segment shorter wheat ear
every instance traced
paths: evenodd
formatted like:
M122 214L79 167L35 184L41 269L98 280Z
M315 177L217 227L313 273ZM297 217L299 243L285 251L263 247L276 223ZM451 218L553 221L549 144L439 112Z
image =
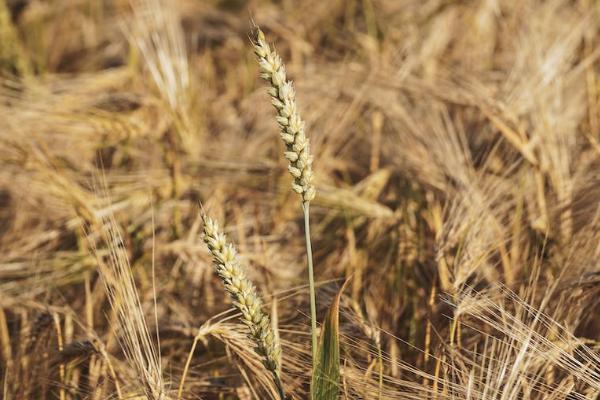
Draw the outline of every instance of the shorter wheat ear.
M262 357L264 366L271 372L281 400L285 399L280 373L281 350L275 335L268 315L262 311L262 302L258 296L255 286L247 277L241 265L235 248L232 243L228 242L225 234L221 232L217 223L205 214L203 214L204 230L204 241L213 257L214 266L227 291L233 299L234 305L241 313L241 320L248 328L250 332L250 337L256 344L255 351Z

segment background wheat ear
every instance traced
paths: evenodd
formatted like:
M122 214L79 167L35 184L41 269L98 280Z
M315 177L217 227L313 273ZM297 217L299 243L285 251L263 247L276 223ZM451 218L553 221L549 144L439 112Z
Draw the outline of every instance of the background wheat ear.
M8 5L4 0L0 0L0 71L6 71L21 77L25 75L29 72L29 66L20 41L16 28L11 19L11 14Z
M256 343L256 352L262 357L264 366L272 373L274 381L281 398L285 398L280 375L280 369L281 349L275 335L268 315L262 311L262 302L257 293L255 286L247 277L241 265L235 248L232 243L228 242L225 234L221 232L218 224L204 213L202 217L204 224L204 240L213 258L214 265L217 273L234 302L234 306L240 311L242 322L249 328L250 336Z

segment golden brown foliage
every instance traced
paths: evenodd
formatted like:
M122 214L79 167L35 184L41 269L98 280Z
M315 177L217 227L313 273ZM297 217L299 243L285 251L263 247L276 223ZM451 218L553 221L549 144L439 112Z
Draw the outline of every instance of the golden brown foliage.
M0 0L0 397L6 399L175 399L188 359L183 399L253 399L278 398L272 380L214 271L200 234L199 203L227 228L273 326L269 330L281 344L281 378L286 394L295 399L308 399L311 359L302 212L297 196L289 190L288 163L250 39L254 22L262 27L268 42L284 59L310 139L316 196L311 202L312 240L320 322L343 280L351 277L340 305L341 398L350 399L595 399L600 394L600 342L600 3L592 0L423 1L367 0L330 1L196 0ZM96 188L97 176L104 176L102 190Z

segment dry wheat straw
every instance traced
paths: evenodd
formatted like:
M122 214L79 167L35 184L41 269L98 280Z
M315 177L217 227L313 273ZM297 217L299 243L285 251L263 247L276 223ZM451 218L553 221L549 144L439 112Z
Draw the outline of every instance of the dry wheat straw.
M151 337L141 301L119 227L114 216L111 214L102 219L103 225L101 233L108 247L108 257L105 263L90 236L90 243L96 254L98 262L98 270L104 284L111 306L117 315L120 343L125 356L135 370L139 388L148 400L167 400L167 391L163 376L160 348L155 343Z
M216 271L223 282L226 290L233 298L235 307L242 313L241 319L250 331L250 336L255 342L257 346L255 350L263 359L263 364L273 375L275 383L282 399L284 398L283 390L280 378L280 366L281 350L270 322L270 318L262 310L262 303L253 284L246 276L242 268L234 246L228 242L226 236L220 231L217 223L205 214L202 216L204 224L204 240L212 255Z

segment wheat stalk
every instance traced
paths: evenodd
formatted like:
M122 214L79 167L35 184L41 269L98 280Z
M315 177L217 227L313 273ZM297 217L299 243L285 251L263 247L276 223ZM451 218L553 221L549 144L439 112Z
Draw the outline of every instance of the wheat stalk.
M247 277L241 265L235 248L232 243L228 242L226 236L221 232L217 223L205 214L203 214L204 230L204 240L213 257L214 265L217 273L223 282L226 290L234 300L234 305L241 313L241 320L249 328L250 336L255 342L257 346L255 350L263 359L263 364L272 374L281 398L285 398L280 377L280 369L281 349L273 330L269 316L262 311L262 302L258 296L254 285Z
M309 289L311 320L311 337L313 369L317 362L317 331L316 298L310 233L309 212L310 201L315 197L316 191L312 182L313 177L312 166L313 158L310 152L309 141L305 134L305 123L301 118L297 109L293 84L287 78L284 64L276 51L271 49L266 40L263 32L257 27L255 31L253 44L260 68L262 78L269 82L271 86L268 90L273 105L277 112L276 118L281 130L280 135L286 147L284 154L289 163L288 169L293 178L292 189L302 197L302 204L304 220L309 282Z

